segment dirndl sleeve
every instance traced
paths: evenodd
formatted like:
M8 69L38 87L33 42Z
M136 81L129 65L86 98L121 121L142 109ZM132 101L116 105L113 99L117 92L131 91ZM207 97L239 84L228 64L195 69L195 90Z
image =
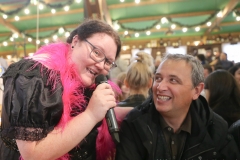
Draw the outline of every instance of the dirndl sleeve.
M36 64L36 62L32 60L21 60L21 61L8 68L10 69L3 75L4 81L4 87L3 106L2 113L1 136L3 140L15 139L31 141L37 141L47 136L48 133L53 130L60 120L63 111L62 94L62 86L59 80L53 89L53 85L48 82L48 78L50 70L40 64Z

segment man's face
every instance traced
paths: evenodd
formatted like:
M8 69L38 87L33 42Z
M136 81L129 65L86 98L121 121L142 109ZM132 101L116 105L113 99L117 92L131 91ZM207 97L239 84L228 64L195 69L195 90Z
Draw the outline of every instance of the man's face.
M162 115L169 116L179 116L179 114L183 114L187 112L189 108L192 101L193 100L197 99L201 91L195 87L193 85L191 76L192 68L192 67L183 60L166 60L159 66L156 72L153 85L153 97L156 108Z
M208 69L204 69L204 78L206 79L209 74L209 73Z
M223 53L221 53L220 56L220 60L227 60L227 58L225 54Z
M240 68L235 72L234 76L239 86L240 86Z

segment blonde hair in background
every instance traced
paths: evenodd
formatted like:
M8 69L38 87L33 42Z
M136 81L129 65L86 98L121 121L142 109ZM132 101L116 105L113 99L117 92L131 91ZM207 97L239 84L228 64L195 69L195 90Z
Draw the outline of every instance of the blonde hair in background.
M130 89L139 90L143 88L147 88L149 85L149 79L153 77L154 69L155 71L154 61L153 57L149 54L145 52L139 52L135 55L137 56L133 58L127 70L127 73L125 81L127 82Z

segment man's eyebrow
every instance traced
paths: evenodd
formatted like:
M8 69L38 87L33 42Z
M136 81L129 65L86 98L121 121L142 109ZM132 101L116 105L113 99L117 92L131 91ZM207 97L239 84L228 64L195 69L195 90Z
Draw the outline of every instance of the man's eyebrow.
M180 78L178 76L174 75L169 75L169 77L178 78Z

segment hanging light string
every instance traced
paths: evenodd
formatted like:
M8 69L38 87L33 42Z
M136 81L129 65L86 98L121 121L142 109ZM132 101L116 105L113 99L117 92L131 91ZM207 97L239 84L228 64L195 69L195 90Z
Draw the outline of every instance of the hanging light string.
M5 11L1 8L0 7L0 12L4 14L9 15L9 16L12 15L19 13L21 11L29 5L31 4L31 0L26 0L26 2L22 4L22 6L13 10L9 11ZM67 0L67 1L63 3L59 3L59 2L56 4L47 3L43 0L38 0L38 4L39 2L51 8L55 9L62 8L67 5L70 5L75 1L71 0Z
M37 1L37 5L36 6L37 10L37 14L36 25L36 41L39 41L39 9L38 4L39 6L39 1ZM37 42L36 43L36 52L38 50L38 46L39 46Z

